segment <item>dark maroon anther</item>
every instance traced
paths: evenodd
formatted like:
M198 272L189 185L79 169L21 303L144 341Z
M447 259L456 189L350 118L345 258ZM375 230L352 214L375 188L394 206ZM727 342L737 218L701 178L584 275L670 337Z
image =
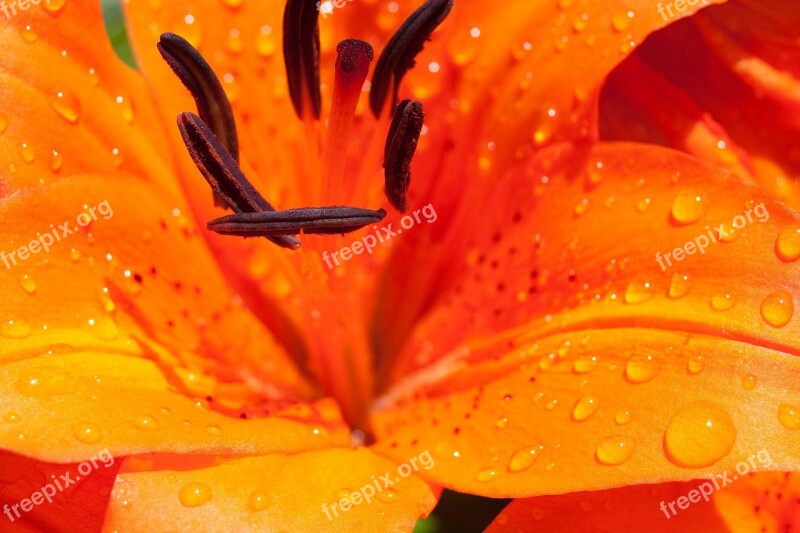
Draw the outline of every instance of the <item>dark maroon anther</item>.
M386 141L384 157L385 193L391 204L402 213L407 209L407 193L410 181L410 164L414 156L423 124L424 116L423 106L420 102L409 100L403 100L397 105Z
M331 207L291 209L280 211L236 214L224 216L209 222L207 228L220 234L246 237L292 235L302 232L310 234L343 234L352 232L382 220L387 215L384 210L372 210L339 206Z
M311 111L315 119L319 119L321 114L321 101L319 63L320 50L318 20L319 14L316 0L287 0L284 12L283 27L283 49L290 97L297 115L302 119L304 114L304 93L308 96L312 107Z

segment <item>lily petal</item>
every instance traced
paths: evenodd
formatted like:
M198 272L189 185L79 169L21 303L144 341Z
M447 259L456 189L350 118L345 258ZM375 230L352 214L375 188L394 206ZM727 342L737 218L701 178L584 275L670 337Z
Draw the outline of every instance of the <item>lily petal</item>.
M236 459L200 469L158 470L159 458L155 457L153 471L124 472L131 461L124 465L113 493L104 531L126 528L207 532L218 531L371 531L376 530L411 531L419 515L427 516L436 499L430 488L416 476L397 479L397 466L366 449L353 450L327 450L288 455L274 455ZM356 504L344 511L338 502L347 496ZM393 486L385 489L379 477L390 473ZM375 482L380 482L381 492L374 488ZM370 502L363 497L374 492Z
M373 418L381 450L397 459L421 449L439 449L437 467L427 473L430 480L464 491L493 496L522 496L696 478L696 468L727 468L769 442L778 468L793 471L800 461L793 422L783 415L800 400L792 384L800 371L797 348L800 324L794 311L798 289L798 263L779 256L775 246L781 231L797 227L799 215L720 171L674 151L632 144L609 144L588 151L563 145L542 153L540 158L504 176L481 210L487 222L473 229L468 216L443 246L454 285L431 305L431 311L406 339L387 381L396 385L377 407ZM721 431L715 444L688 446L685 431L704 418ZM708 230L744 216L749 208L752 222L714 245ZM656 257L683 246L693 242L694 252L662 271ZM695 239L705 235L710 243L702 255ZM752 217L754 206L761 205L768 219ZM583 471L581 478L558 473Z

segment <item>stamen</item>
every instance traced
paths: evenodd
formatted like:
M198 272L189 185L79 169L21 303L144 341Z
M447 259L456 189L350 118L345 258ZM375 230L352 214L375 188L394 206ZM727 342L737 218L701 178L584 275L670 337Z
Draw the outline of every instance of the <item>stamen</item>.
M215 73L199 52L187 41L174 33L163 33L157 45L159 52L184 85L190 92L195 100L200 118L204 121L237 163L239 159L238 139L235 121L230 103Z
M449 13L453 5L453 0L428 0L409 17L392 37L381 54L376 65L373 77L370 95L370 106L375 118L379 117L390 90L392 107L397 100L397 91L400 83L406 72L414 66L416 56L420 53L433 31L442 23Z
M310 104L314 118L319 119L321 112L321 101L319 63L319 57L320 51L317 2L313 0L287 0L284 12L283 30L284 28L283 45L284 57L291 100L299 118L303 119L304 103L306 99Z
M334 198L337 192L344 191L344 177L352 125L361 91L373 57L373 49L368 43L354 39L348 39L339 43L337 47L333 101L323 156L326 192L323 197L329 201L340 201L344 198Z
M231 155L202 120L192 113L187 112L178 115L178 127L192 159L216 195L224 201L226 205L237 213L250 213L275 211L273 207L264 199L246 178ZM285 248L296 249L301 243L293 237L277 237L269 240Z
M407 193L410 181L410 164L415 153L423 124L424 116L423 106L420 102L409 100L403 100L397 106L388 134L384 152L385 190L388 199L395 208L403 213L407 208Z
M381 209L377 211L350 207L322 207L293 209L275 212L244 213L229 215L210 221L207 225L208 229L224 235L233 235L245 237L268 236L295 235L302 231L308 234L346 234L378 222L386 216L386 212Z

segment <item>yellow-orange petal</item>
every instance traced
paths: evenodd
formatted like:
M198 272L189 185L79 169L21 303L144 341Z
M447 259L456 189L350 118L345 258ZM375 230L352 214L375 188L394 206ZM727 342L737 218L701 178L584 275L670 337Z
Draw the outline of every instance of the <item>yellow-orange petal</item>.
M271 416L243 420L236 411L227 416L215 411L214 399L187 397L172 388L161 370L154 363L132 355L111 355L98 352L78 352L25 359L0 367L0 380L4 385L0 394L0 447L44 461L59 462L81 461L104 448L117 457L154 452L186 454L248 455L346 446L350 445L350 432L341 420L338 409L328 401L273 408Z
M506 176L482 203L483 227L464 226L441 245L447 256L429 253L427 271L453 283L439 288L426 316L408 336L386 379L397 384L375 410L373 419L383 451L393 456L441 445L442 464L427 475L445 486L492 496L515 496L591 489L692 478L709 465L728 467L759 448L765 437L775 446L773 458L789 471L800 461L794 431L781 422L778 409L791 385L783 377L799 372L797 345L800 323L784 293L797 294L797 266L775 256L775 241L782 227L797 220L797 214L726 174L676 152L636 145L616 144L597 147L589 153L564 146L542 154L538 164L525 165ZM751 217L736 239L711 244L701 255L694 239L749 212ZM655 255L673 251L692 242L695 250L662 270ZM715 430L700 445L690 435L707 423ZM386 305L404 310L404 301L389 300ZM755 388L744 386L750 374L759 383ZM577 470L586 473L580 477L558 474Z
M793 526L800 517L796 500L800 490L796 473L760 473L735 479L718 471L715 484L714 478L653 485L644 485L604 491L584 492L558 496L548 496L515 500L498 515L486 532L517 531L521 532L550 531L555 533L580 530L612 530L622 533L644 531L662 532L683 531L700 533L709 531L728 532L762 531L770 533L777 533ZM569 520L564 520L565 513L569 515Z
M125 462L113 492L104 528L109 532L123 527L189 531L289 531L298 532L375 530L410 531L419 517L428 515L436 499L430 487L413 474L401 479L397 465L363 448L352 450L326 450L286 455L277 454L218 462L207 467L172 470L167 462L154 468L147 465L136 465L132 459ZM379 478L386 475L393 486L386 488ZM346 496L353 503L343 510L342 501ZM377 481L381 486L380 492L374 487Z

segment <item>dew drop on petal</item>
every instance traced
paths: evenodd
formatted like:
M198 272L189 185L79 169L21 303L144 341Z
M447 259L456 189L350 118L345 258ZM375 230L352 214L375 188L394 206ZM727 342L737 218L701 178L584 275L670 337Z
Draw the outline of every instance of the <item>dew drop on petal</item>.
M102 437L101 431L96 426L89 424L81 424L72 429L76 438L80 441L87 444L94 444L100 441Z
M621 435L613 435L603 439L598 445L595 452L596 459L601 464L611 466L623 464L631 458L635 449L635 442L633 438Z
M627 287L624 297L625 302L628 304L634 305L642 303L650 299L654 294L652 286L649 282L633 281Z
M182 504L187 507L196 507L202 505L212 499L212 493L210 488L205 484L198 482L192 482L183 486L179 491L179 499Z
M669 460L680 467L697 468L710 466L729 453L735 441L737 432L730 415L723 407L711 402L699 401L682 406L669 422L664 435L664 443Z
M766 323L775 328L780 328L786 326L792 318L794 309L792 295L785 291L778 291L766 297L761 306L761 315Z
M796 429L800 428L800 407L789 404L780 404L778 411L778 417L782 425L790 429Z
M542 448L536 447L525 447L514 452L509 460L507 467L508 471L514 473L521 472L531 468L539 457L539 450Z
M630 411L626 410L621 410L616 413L615 418L615 423L619 425L624 425L630 422L632 415Z
M745 390L749 391L754 389L757 384L757 378L752 374L747 373L742 379L742 384Z
M398 496L398 492L394 489L390 488L386 488L377 494L375 498L382 502L387 503L391 503L397 500Z
M28 337L32 330L30 323L23 319L18 319L14 320L11 320L4 322L0 326L0 333L4 337L12 339L23 339Z
M222 435L223 431L222 429L219 425L215 424L210 424L205 427L205 429L206 433L217 436Z
M154 431L159 430L160 426L156 419L149 415L140 415L132 419L132 423L136 428L147 431Z
M254 492L250 497L248 503L248 508L253 512L259 512L265 510L268 506L268 495L264 492Z
M699 355L690 356L687 365L687 369L688 373L693 375L698 374L704 370L705 366L705 361L703 356Z
M679 274L674 274L671 279L670 285L668 291L668 296L672 299L678 299L688 294L691 288L691 283L687 275Z
M784 262L793 262L800 259L800 225L790 225L782 229L776 241L775 248L777 256Z
M498 477L498 473L493 467L487 467L482 469L477 473L476 478L480 482L490 482Z
M626 363L625 372L625 376L630 383L640 384L649 381L655 377L659 370L659 365L652 355L632 354Z
M733 308L737 303L737 299L732 295L728 293L723 294L717 294L713 296L710 301L710 305L715 311L724 312L729 310Z
M66 4L68 0L46 0L44 3L44 7L47 12L52 15L56 15L59 14Z
M705 216L709 208L708 200L703 196L695 191L685 190L679 193L673 202L671 213L674 221L680 225L687 225L695 223Z
M48 97L48 102L51 108L60 116L65 120L71 123L75 123L79 120L81 112L81 106L80 101L74 94L64 91L59 91Z
M598 409L600 404L600 400L597 396L590 394L583 396L577 400L572 412L572 419L577 422L581 422L586 420L594 414Z
M20 276L20 285L25 292L29 294L34 294L37 289L37 284L35 280L27 274L23 274L25 275Z

